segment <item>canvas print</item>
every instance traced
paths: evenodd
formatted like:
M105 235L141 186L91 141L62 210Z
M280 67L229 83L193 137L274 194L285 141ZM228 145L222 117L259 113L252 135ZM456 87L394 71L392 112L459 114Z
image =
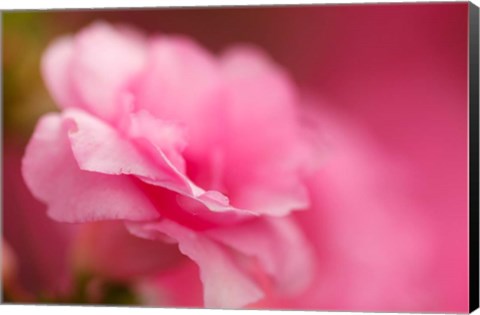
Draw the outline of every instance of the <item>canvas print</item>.
M469 311L468 83L469 6L468 2L409 4L274 6L265 7L23 11L3 12L3 188L2 281L3 303L115 305L196 308L465 313Z

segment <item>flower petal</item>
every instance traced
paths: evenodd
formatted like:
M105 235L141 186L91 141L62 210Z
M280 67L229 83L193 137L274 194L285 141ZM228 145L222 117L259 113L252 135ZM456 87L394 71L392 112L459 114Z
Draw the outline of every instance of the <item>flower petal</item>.
M143 69L146 52L146 42L140 35L131 30L112 27L105 23L97 22L83 30L75 37L74 44L75 55L72 60L71 76L75 87L85 106L92 113L108 121L114 121L123 110L120 91L128 86L129 82Z
M67 127L59 114L47 114L40 120L27 147L22 166L23 177L33 194L39 199L48 204L48 212L51 217L59 221L72 222L78 222L111 219L146 220L158 218L159 214L148 200L136 186L128 176L113 176L80 170L73 155L67 134Z
M135 175L141 177L147 177L153 180L164 183L165 186L173 186L181 184L176 178L175 174L168 165L159 165L140 152L134 144L112 127L96 117L80 110L70 109L63 112L63 117L69 124L69 130L68 135L76 161L82 170L113 175Z
M145 129L146 134L137 134L135 140L137 144L122 136L115 130L100 120L82 111L69 109L65 112L64 116L71 124L69 135L74 155L81 169L89 171L113 175L123 174L136 176L145 184L137 183L137 185L159 210L173 212L164 207L165 202L161 200L159 196L174 200L169 204L177 210L190 212L216 224L231 224L232 220L237 221L257 216L250 211L235 208L230 205L228 198L217 192L204 190L194 184L171 163L164 150L175 152L179 154L176 148L178 145L175 141L177 137L171 138L161 144L153 138L149 135L150 129ZM150 116L143 116L141 121L135 124L149 125L143 120L148 117L155 119L157 136L162 133L164 126L168 129L165 135L170 136L171 125L162 125L162 121ZM180 209L175 198L185 201ZM138 138L144 140L139 148ZM163 149L157 146L163 144ZM139 116L133 116L133 120ZM155 161L150 157L156 157Z
M52 97L58 106L62 108L77 107L82 107L81 100L75 93L69 75L71 66L71 62L74 55L73 39L70 37L62 37L51 43L42 57L41 66L42 74L45 83Z
M301 137L295 107L298 101L294 90L294 86L286 74L262 53L251 47L238 47L225 53L221 61L223 74L227 83L229 100L225 115L227 123L227 137L230 141L225 144L225 178L233 204L239 207L253 209L260 213L276 216L283 216L291 211L308 207L308 195L300 176L304 153L299 145Z
M280 292L286 294L298 293L308 285L313 275L313 258L312 251L306 239L299 228L291 218L264 218L225 228L217 229L206 231L206 234L213 239L246 255L256 257L263 266L268 274L275 280L276 289Z
M236 265L228 251L218 244L199 234L181 226L171 221L165 219L155 223L134 223L128 225L132 233L139 236L147 238L158 238L165 234L178 241L180 251L188 256L198 264L200 270L200 274L204 287L204 295L205 307L210 308L239 308L254 302L263 297L263 294L259 287Z
M146 70L140 77L134 87L137 109L145 109L157 117L163 119L176 122L181 122L188 126L188 153L194 156L205 154L218 140L222 133L221 119L219 115L220 109L224 104L222 82L218 66L213 57L208 52L191 40L180 36L163 36L152 40L149 52Z

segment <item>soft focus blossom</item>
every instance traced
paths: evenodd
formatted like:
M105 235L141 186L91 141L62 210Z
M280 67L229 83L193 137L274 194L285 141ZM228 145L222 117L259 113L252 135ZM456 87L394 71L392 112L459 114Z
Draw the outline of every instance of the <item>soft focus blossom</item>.
M249 307L264 309L286 309L352 311L423 312L446 310L466 312L468 303L454 303L449 300L442 300L443 290L433 287L430 279L431 267L437 263L435 256L436 233L425 210L409 193L409 187L415 174L409 165L382 151L369 135L354 121L334 112L324 103L315 104L314 113L307 112L309 117L319 117L309 122L315 126L321 153L318 157L323 167L307 182L311 198L309 211L295 213L295 219L313 246L314 263L311 283L301 294L289 297L279 295L267 285L265 297ZM162 305L196 307L201 306L198 294L199 281L195 275L194 266L187 264L155 277L153 282ZM182 284L188 281L190 285L187 289Z
M312 262L309 244L290 213L308 207L310 203L306 182L314 167L312 148L299 121L297 94L287 75L260 52L250 47L240 47L229 50L217 59L189 39L177 36L161 36L146 38L128 29L97 23L85 29L74 37L66 37L55 42L45 54L42 68L47 85L62 111L45 115L38 123L23 160L23 175L33 194L48 205L48 214L55 220L65 222L84 222L108 220L122 220L132 234L145 238L178 243L179 250L198 264L203 285L205 306L210 307L240 307L259 300L264 294L254 265L256 261L271 278L278 291L286 294L298 292L308 284Z
M19 157L4 147L5 238L15 253L18 282L36 297L16 295L15 301L40 301L66 291L68 298L54 301L72 303L120 303L178 307L232 307L363 311L468 312L468 174L467 169L468 3L451 4L319 6L276 8L89 12L64 12L60 15L38 14L42 31L48 19L59 32L66 32L97 18L132 23L151 31L182 32L185 36L159 35L148 38L133 29L96 23L71 37L60 38L48 48L42 60L43 79L61 112L43 116L27 149L23 171L31 192L48 206L49 218L45 216L45 206L33 199L19 179ZM22 61L37 60L45 42L24 23L39 47L8 45L6 85L6 123L19 130L52 104L36 91L34 82L24 75L8 80L19 72L19 62L36 74L37 68ZM191 41L190 36L216 52L240 39L257 44L288 70L302 89L300 98L288 75L266 55L253 47L237 46L215 56ZM316 94L307 103L304 95L309 91Z

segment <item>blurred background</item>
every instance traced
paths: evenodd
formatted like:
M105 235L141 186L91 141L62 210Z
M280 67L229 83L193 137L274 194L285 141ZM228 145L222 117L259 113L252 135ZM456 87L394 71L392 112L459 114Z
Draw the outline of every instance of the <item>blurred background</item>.
M467 191L468 175L467 160L468 112L467 85L468 3L448 3L443 4L329 5L280 7L113 10L3 12L3 19L3 217L3 237L14 255L21 289L14 289L18 300L29 301L29 295L41 296L46 302L60 294L68 284L68 271L65 277L58 276L70 256L68 243L74 232L46 217L44 206L34 199L24 185L20 172L20 161L26 144L39 117L44 113L57 110L40 77L39 66L41 55L51 40L58 36L75 32L95 20L132 25L147 33L187 34L216 54L230 45L239 42L252 43L262 48L278 63L287 69L299 87L320 99L324 105L353 121L372 139L381 150L413 171L407 190L408 198L421 206L422 214L435 237L431 250L433 257L427 273L419 282L427 281L436 301L443 301L441 310L449 311L468 301L468 238L467 229L468 207ZM131 292L119 284L111 290L123 297L112 301L132 303ZM420 207L413 207L402 211L415 213ZM107 297L99 302L112 302ZM398 179L390 176L392 183Z

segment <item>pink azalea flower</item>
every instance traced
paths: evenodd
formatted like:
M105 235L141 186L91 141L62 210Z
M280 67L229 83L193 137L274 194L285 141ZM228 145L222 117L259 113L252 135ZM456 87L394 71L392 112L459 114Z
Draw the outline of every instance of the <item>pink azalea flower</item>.
M62 112L48 114L41 118L29 143L23 161L23 175L33 194L48 205L48 215L57 221L74 223L119 220L132 234L145 238L178 243L179 250L198 265L203 286L205 307L240 307L262 299L265 290L254 267L258 264L278 291L287 294L301 291L308 284L312 269L311 249L300 228L291 215L292 211L309 208L310 202L306 182L313 169L312 148L306 137L298 112L299 101L294 87L285 72L260 52L250 47L233 48L217 58L187 38L176 36L156 36L148 39L132 30L96 23L74 36L59 39L49 47L44 57L42 69L45 81Z

